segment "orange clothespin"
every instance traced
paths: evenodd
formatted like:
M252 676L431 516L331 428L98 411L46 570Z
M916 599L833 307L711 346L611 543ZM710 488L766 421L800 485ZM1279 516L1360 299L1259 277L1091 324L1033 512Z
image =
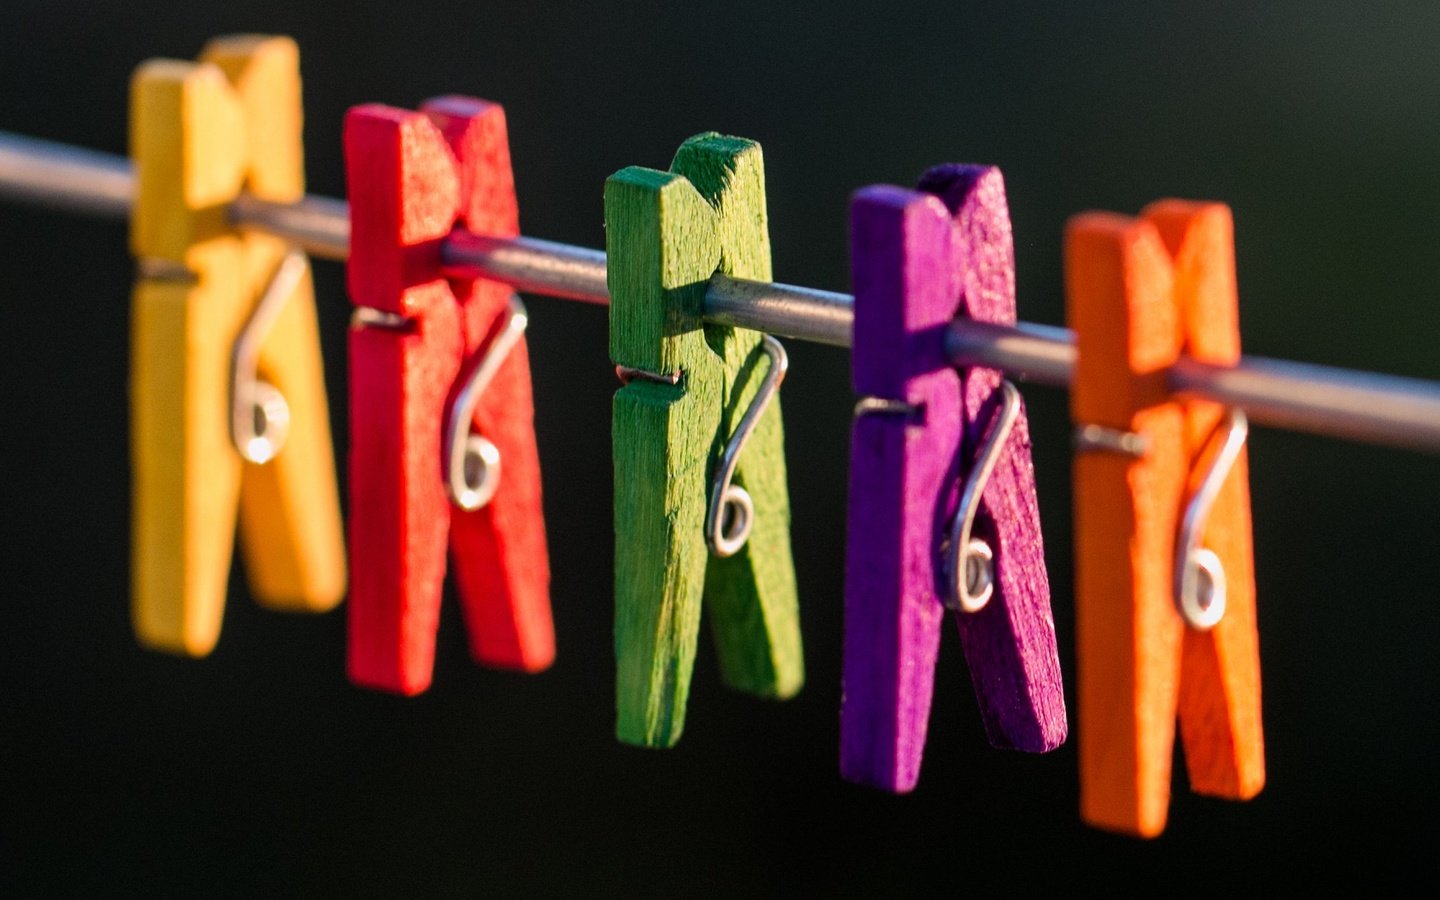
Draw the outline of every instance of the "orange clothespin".
M1264 768L1244 414L1209 401L1176 398L1167 388L1166 372L1183 355L1212 365L1234 365L1240 356L1232 213L1222 204L1166 200L1147 206L1139 219L1104 213L1084 213L1069 222L1066 240L1067 310L1079 351L1071 400L1078 453L1075 468L1079 748L1082 817L1098 827L1149 837L1163 832L1168 808L1175 722L1178 715L1191 788L1198 793L1234 799L1252 798L1264 784Z
M304 196L298 49L284 37L237 36L211 41L197 62L153 60L141 65L132 79L131 144L137 183L130 244L140 263L132 313L133 623L140 642L156 649L202 657L212 649L219 635L238 510L251 591L262 604L277 609L323 612L339 603L345 591L344 544L312 288L306 258L275 237L235 230L228 209L243 192L265 201L292 202Z

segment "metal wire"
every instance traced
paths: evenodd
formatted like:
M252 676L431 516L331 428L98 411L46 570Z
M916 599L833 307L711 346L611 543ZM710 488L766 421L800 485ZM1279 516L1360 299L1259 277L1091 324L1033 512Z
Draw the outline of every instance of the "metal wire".
M127 218L133 203L134 181L130 163L125 158L0 131L0 197L105 218Z
M779 341L769 334L763 334L760 349L768 358L769 365L765 376L734 432L727 441L714 476L708 503L705 530L707 543L712 553L721 558L730 557L744 547L752 530L755 513L753 500L745 488L733 482L740 455L763 414L778 391L788 369L788 356Z
M986 606L994 593L994 552L987 541L971 537L985 488L1004 450L1004 446L1020 414L1022 406L1019 391L1007 379L1001 382L1002 403L992 420L988 436L977 453L963 482L959 503L948 537L947 558L948 591L943 603L946 607L959 612L978 612Z
M502 456L497 446L487 438L473 432L473 418L481 397L523 335L528 325L528 313L519 298L513 295L509 299L505 323L481 354L453 401L446 421L443 468L446 473L447 490L453 504L462 510L473 511L488 505L498 490L501 474Z
M1243 449L1248 435L1246 416L1238 410L1230 410L1217 427L1207 443L1207 449L1217 446L1200 484L1186 504L1177 541L1174 569L1174 590L1176 607L1181 616L1191 627L1202 631L1212 629L1224 617L1227 605L1227 584L1224 565L1217 553L1201 546L1207 518L1226 480Z
M259 376L258 369L261 347L284 307L308 273L308 261L302 252L292 250L285 255L235 341L231 359L231 439L238 453L248 462L262 465L273 459L283 447L289 432L290 414L288 403L280 390Z
M1440 453L1440 383L1247 356L1232 368L1183 360L1167 373L1171 390L1243 409L1254 423L1369 443ZM124 217L133 201L133 178L128 161L115 156L0 132L0 197L105 217ZM478 275L508 283L521 292L608 304L605 254L600 251L522 237L502 238L456 233L445 243L443 258L456 274ZM854 320L850 295L784 284L755 282L715 276L706 290L705 320L833 346L849 346ZM1063 328L1025 323L1007 326L956 320L946 333L947 354L954 365L993 367L1023 381L1065 388L1073 376L1075 353L1072 334ZM319 258L344 259L348 251L348 206L341 200L309 196L298 204L273 204L246 197L231 208L236 226L279 235Z

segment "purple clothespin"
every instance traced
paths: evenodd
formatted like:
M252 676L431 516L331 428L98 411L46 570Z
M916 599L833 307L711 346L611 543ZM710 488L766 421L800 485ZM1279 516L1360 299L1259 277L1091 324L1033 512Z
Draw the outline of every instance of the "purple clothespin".
M841 770L845 779L897 792L911 791L917 780L925 741L943 612L952 608L989 740L993 746L1043 753L1064 742L1067 726L1026 419L1018 392L993 369L954 370L945 353L945 327L958 316L998 323L1016 322L1012 236L1002 176L995 167L949 165L933 168L920 179L921 192L886 186L864 188L852 198L852 266L855 301L852 380L861 398L853 425L848 514Z

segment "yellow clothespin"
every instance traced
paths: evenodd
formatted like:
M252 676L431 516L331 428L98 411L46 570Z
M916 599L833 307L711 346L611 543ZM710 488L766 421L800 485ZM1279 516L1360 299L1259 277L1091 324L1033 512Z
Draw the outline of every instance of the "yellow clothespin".
M212 40L196 62L152 60L138 67L131 84L131 152L138 180L130 240L140 268L133 298L131 392L133 497L132 619L142 645L200 657L214 648L222 619L238 503L242 543L252 593L267 608L318 612L334 608L345 591L344 543L312 287L306 258L275 237L236 230L229 217L231 204L244 193L265 201L293 202L304 196L298 48L285 37L239 36Z

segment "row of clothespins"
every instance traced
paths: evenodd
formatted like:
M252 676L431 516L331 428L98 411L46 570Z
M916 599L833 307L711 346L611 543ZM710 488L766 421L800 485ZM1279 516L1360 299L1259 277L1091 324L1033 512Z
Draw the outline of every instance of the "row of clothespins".
M133 622L145 646L200 657L218 639L237 511L252 593L267 607L322 612L347 595L347 553L334 468L313 299L305 256L278 237L234 228L227 211L242 195L283 204L304 198L298 51L290 39L247 36L212 41L197 62L148 61L132 83L133 249L140 261L132 332ZM1067 308L1079 351L1071 406L1077 426L1076 498L1079 753L1083 818L1101 827L1150 837L1164 829L1177 714L1193 789L1241 800L1264 783L1244 418L1212 402L1175 399L1161 376L1181 355L1225 366L1239 359L1231 217L1220 204L1161 201L1136 218L1086 213L1066 231ZM918 779L943 618L952 610L991 744L1040 753L1063 743L1067 725L1025 415L1017 390L992 369L953 369L943 339L956 316L1007 324L1016 320L1012 239L1001 172L990 166L943 165L926 172L916 189L868 187L851 204L856 411L851 442L840 769L847 780L907 792ZM349 338L348 672L357 685L411 695L429 687L447 555L476 661L534 673L553 662L554 645L524 311L508 286L446 265L441 244L456 230L501 237L520 233L502 109L484 101L446 96L412 111L372 105L350 109L343 132L351 222L348 288L356 309ZM613 405L617 736L631 745L672 746L682 734L703 596L726 684L767 698L792 696L804 681L778 388L787 363L772 336L702 322L705 286L715 273L767 282L771 277L762 155L756 142L707 133L684 142L667 172L627 167L605 183L611 357L622 382Z

